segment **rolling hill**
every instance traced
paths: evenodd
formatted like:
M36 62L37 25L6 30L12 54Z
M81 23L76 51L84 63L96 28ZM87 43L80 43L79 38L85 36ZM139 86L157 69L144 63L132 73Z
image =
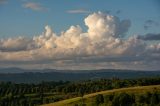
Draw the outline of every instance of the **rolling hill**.
M159 91L160 91L160 85L154 85L150 86L140 86L134 87L124 88L109 90L98 92L86 95L83 96L84 102L84 103L88 104L85 106L91 106L92 99L96 96L96 95L101 94L104 96L108 95L113 94L124 92L135 94L143 94L147 92L151 92L155 90L155 89ZM73 98L65 100L64 100L57 102L43 105L40 106L75 106L76 104L80 104L82 99L82 97L75 97L77 98Z

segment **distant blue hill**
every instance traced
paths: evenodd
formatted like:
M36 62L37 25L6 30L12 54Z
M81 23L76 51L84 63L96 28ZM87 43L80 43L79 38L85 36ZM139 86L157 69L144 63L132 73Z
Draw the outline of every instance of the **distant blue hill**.
M37 83L43 81L61 81L59 80L68 81L73 81L86 80L104 78L111 78L115 77L124 79L125 78L135 78L148 77L152 77L159 76L160 78L160 71L144 71L126 70L110 69L92 70L82 70L84 71L76 70L61 70L49 69L37 70L39 69L29 70L17 68L1 68L0 71L0 81L9 81L17 83Z

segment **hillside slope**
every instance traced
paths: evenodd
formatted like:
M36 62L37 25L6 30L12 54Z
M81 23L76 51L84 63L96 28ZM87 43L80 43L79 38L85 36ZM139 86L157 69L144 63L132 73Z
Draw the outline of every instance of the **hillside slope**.
M155 89L159 91L160 91L160 85L154 85L150 86L142 86L132 87L126 88L116 89L103 91L90 94L86 95L85 94L83 98L84 100L85 101L86 101L90 99L95 97L95 96L99 94L106 95L112 94L115 93L119 93L123 92L137 94L142 94L146 92L153 91ZM44 106L73 106L78 103L81 102L82 98L81 97L77 97L75 98L69 99L53 103L49 104L41 105Z

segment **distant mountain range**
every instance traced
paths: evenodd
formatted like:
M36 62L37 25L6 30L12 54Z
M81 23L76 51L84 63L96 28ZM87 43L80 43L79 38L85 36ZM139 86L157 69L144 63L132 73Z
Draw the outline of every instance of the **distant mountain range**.
M9 81L19 83L37 83L43 81L61 81L59 80L68 81L74 81L85 80L103 78L111 78L115 77L120 78L133 78L148 77L152 77L159 76L160 78L160 71L144 71L126 70L110 69L92 70L74 70L76 71L70 70L64 70L46 69L41 70L35 69L31 70L16 68L1 68L0 71L0 81Z

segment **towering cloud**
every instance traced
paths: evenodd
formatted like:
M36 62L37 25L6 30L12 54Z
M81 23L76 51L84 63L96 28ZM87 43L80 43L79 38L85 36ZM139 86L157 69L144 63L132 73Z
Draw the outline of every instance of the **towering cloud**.
M85 23L88 27L88 33L90 38L98 37L102 38L107 37L119 37L121 35L125 34L128 30L129 26L130 28L131 22L129 20L125 20L119 21L121 20L117 17L109 15L104 14L100 12L96 13L94 13L90 15L85 19Z
M5 64L9 66L19 66L21 63L21 67L29 66L35 68L44 65L44 67L59 68L78 68L82 66L82 65L86 68L90 67L91 68L134 68L131 66L137 66L137 68L146 68L146 61L150 61L152 66L152 61L159 63L160 60L158 59L160 51L159 44L149 45L145 43L145 41L133 36L125 40L121 38L128 30L131 25L130 20L121 20L117 17L99 12L91 14L84 19L85 24L88 28L87 32L83 32L81 27L79 25L75 26L72 26L67 30L59 35L53 32L51 28L48 26L45 27L45 32L38 36L34 36L33 38L27 38L23 37L3 39L0 40L0 65ZM130 67L127 66L130 64ZM127 65L126 64L127 61Z

